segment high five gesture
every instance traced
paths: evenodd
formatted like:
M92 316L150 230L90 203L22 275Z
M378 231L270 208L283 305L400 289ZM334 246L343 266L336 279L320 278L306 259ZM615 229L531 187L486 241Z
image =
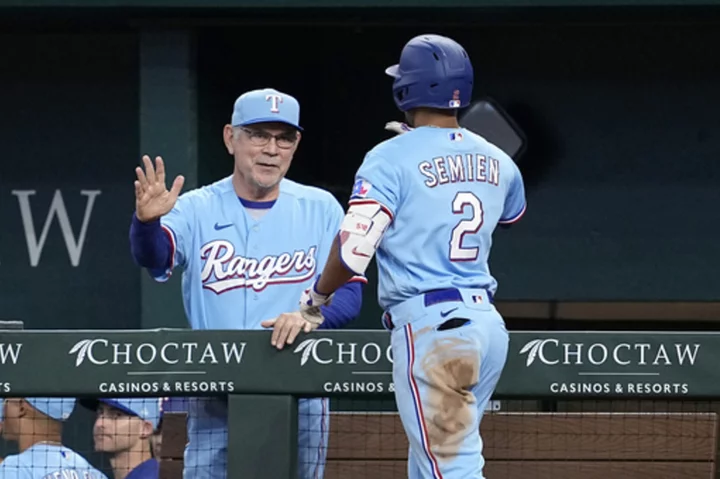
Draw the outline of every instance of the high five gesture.
M184 177L180 175L176 177L170 190L166 189L165 178L165 167L162 158L158 156L154 168L149 156L145 155L142 159L145 167L145 171L140 167L135 168L137 179L134 183L136 199L136 215L140 221L147 223L158 219L172 210L184 184Z

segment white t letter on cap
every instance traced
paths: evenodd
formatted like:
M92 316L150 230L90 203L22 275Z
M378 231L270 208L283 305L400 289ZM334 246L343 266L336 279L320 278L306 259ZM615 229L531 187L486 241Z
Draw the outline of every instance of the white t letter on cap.
M278 95L267 95L266 97L266 101L271 100L271 110L269 110L273 113L279 113L279 111L278 104L283 102L282 96Z

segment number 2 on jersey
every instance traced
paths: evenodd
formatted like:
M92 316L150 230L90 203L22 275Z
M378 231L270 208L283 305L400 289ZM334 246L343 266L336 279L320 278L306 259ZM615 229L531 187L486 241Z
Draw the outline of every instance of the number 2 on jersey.
M462 248L462 242L464 235L477 233L484 222L484 215L482 203L478 197L469 192L458 192L455 197L452 203L452 212L455 214L463 214L466 210L466 206L473 215L468 219L461 220L453 229L450 241L450 261L473 261L478 258L478 247Z

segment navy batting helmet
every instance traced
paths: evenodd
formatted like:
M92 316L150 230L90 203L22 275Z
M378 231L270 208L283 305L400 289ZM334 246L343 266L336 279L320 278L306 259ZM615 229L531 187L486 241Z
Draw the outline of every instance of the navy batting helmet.
M455 109L468 106L472 97L473 79L473 69L468 55L462 46L450 38L433 34L416 36L406 44L402 51L399 64L387 68L385 72L395 79L393 83L393 97L398 108L403 111L419 107L428 107L442 109Z

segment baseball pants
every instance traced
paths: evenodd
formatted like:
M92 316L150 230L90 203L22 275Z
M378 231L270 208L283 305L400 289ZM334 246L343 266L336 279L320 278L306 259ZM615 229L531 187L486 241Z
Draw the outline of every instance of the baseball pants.
M384 324L391 332L395 396L399 415L409 440L408 479L483 479L484 459L482 453L483 445L479 430L482 416L498 382L507 358L509 336L503 319L492 303L492 297L483 289L449 289L430 292L409 299L389 309L384 316Z

